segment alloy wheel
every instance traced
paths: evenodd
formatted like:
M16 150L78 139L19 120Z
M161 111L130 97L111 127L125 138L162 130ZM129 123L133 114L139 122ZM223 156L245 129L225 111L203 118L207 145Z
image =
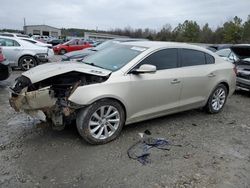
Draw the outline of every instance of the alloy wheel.
M107 106L102 106L95 111L90 118L88 127L91 135L96 139L106 139L114 134L118 128L120 123L120 116L119 112L114 106L106 105Z
M35 67L35 63L33 59L28 57L23 59L22 66L25 70L29 70L31 68Z
M225 102L226 98L226 93L224 89L220 87L214 92L212 99L212 108L217 111L219 111L223 106Z

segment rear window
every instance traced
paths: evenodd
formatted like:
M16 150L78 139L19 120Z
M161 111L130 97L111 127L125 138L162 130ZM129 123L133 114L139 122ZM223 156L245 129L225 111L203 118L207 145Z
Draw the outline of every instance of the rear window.
M221 49L223 50L219 50L215 53L222 57L228 57L230 55L231 51L230 49Z
M183 67L190 66L204 65L206 64L206 60L204 52L199 51L195 50L187 49L182 49L182 65Z
M214 64L215 62L215 61L214 57L210 55L205 53L206 60L206 64Z

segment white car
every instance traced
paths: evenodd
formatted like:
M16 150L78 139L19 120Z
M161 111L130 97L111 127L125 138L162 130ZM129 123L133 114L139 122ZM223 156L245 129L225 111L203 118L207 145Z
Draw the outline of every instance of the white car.
M2 47L3 53L8 61L10 62L10 66L13 67L19 67L23 70L28 70L33 67L34 67L39 64L44 62L48 62L49 56L53 55L52 54L51 49L50 49L46 47L42 47L38 46L26 41L13 37L8 37L0 36L0 47Z
M19 33L13 33L3 32L5 33L0 33L0 36L12 37L19 38L31 38L27 35L26 35Z
M21 37L20 39L24 40L25 41L29 42L38 46L52 48L52 44L48 44L34 39L32 38L25 38Z
M10 101L11 106L17 111L22 110L33 115L37 112L44 113L49 121L53 122L53 127L57 129L61 129L71 120L76 119L77 128L81 136L90 143L95 144L101 144L109 142L118 136L124 124L129 124L187 110L204 107L210 113L219 113L223 108L227 99L235 90L236 76L233 64L225 61L214 53L201 47L180 43L154 42L144 41L142 42L130 42L114 45L85 58L82 62L73 62L51 63L42 65L34 68L22 74L22 76L16 79L16 83L12 89Z

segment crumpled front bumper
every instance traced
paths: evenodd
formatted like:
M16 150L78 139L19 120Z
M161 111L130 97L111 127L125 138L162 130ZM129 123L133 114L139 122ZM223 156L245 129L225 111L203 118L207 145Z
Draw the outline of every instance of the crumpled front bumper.
M18 94L12 93L12 95L9 100L10 105L18 112L23 110L26 111L33 111L40 110L53 107L56 103L56 101L57 99L53 97L53 90L50 90L50 87L46 87L35 91L26 92L27 88L25 88Z

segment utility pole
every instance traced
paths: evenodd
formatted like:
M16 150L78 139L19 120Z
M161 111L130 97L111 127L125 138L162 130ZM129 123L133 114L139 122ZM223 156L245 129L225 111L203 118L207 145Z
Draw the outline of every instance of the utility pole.
M26 24L26 21L25 16L23 21L24 21L23 33L26 34L26 26L25 28Z

